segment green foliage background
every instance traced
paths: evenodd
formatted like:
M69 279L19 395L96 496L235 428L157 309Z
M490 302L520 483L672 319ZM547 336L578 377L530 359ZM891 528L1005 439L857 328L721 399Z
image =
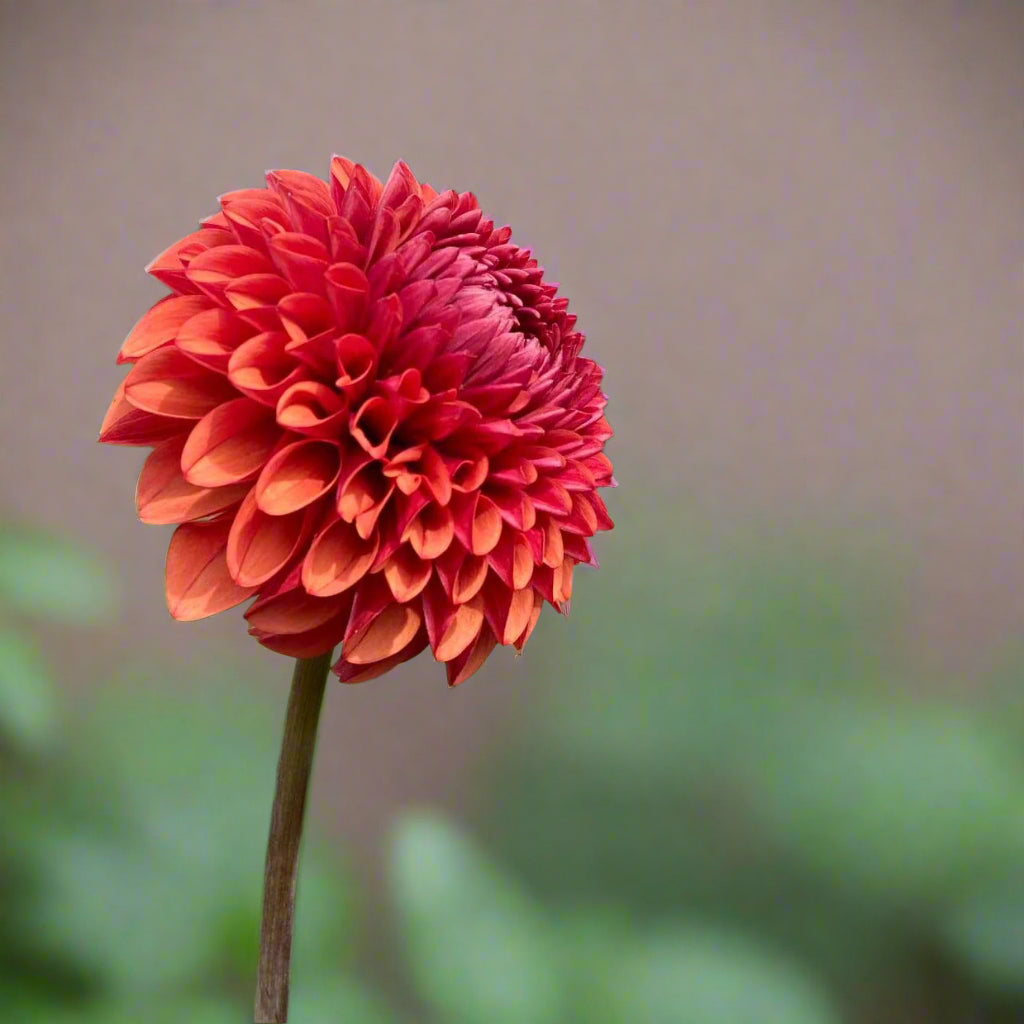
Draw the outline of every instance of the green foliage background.
M365 981L366 912L342 852L311 835L302 860L290 1020L366 1024L421 1020L447 1024L760 1024L837 1024L842 1021L1013 1021L1024 1019L1024 659L1014 656L963 700L914 697L893 653L900 609L891 599L899 562L880 549L834 554L827 540L773 545L770 557L689 557L654 528L614 546L601 572L583 579L570 620L549 645L542 629L527 719L487 766L468 822L454 823L427 809L395 822L389 868L390 903L404 988L385 992ZM183 685L150 666L96 684L83 714L64 715L52 673L33 638L36 627L85 629L116 616L115 587L106 566L61 540L9 527L0 533L0 1001L4 1021L227 1024L250 1019L264 841L280 715L240 688L228 666Z

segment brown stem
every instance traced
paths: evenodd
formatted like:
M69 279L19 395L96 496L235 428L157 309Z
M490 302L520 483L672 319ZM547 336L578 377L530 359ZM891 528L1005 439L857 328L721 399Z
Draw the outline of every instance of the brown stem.
M314 751L319 718L332 652L320 656L296 661L287 708L272 811L265 867L262 919L254 1018L255 1024L284 1024L287 1020L290 963L297 865L308 784Z

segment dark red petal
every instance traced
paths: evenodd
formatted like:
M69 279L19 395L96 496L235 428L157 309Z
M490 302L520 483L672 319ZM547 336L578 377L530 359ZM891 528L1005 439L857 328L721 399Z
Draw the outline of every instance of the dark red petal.
M497 641L491 629L485 623L473 645L457 657L446 663L446 671L449 686L455 686L464 682L482 666L495 646Z

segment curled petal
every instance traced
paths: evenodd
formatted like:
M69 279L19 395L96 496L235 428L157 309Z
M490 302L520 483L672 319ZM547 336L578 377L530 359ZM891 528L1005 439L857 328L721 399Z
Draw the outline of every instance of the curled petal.
M346 640L343 647L343 657L351 664L368 664L392 657L401 651L416 635L422 623L422 611L414 604L391 604L373 618L371 622Z
M169 611L174 618L181 620L194 620L203 618L239 604L255 592L255 588L239 586L233 579L227 568L226 553L228 534L231 527L231 518L223 518L218 520L184 524L178 527L171 539L168 549L166 567L166 595Z
M448 684L453 687L462 683L472 676L482 666L497 643L495 636L486 623L481 629L474 643L459 655L447 662L446 669Z
M295 658L311 658L333 650L341 641L349 615L348 607L344 607L341 611L326 622L309 630L298 633L283 632L271 633L251 627L250 634L255 636L263 646L285 656Z
M154 445L174 436L184 436L192 426L190 421L165 417L138 409L125 399L125 386L123 380L117 390L102 423L98 440L103 443L127 445Z
M408 545L403 545L390 557L383 569L384 576L396 601L400 603L406 603L419 595L427 585L432 575L431 562L420 558Z
M181 464L184 478L196 486L215 487L242 482L256 476L280 438L281 432L274 419L272 411L248 398L240 398L218 406L199 421L190 433L182 451Z
M285 446L276 452L265 465L255 485L256 504L262 511L275 516L287 515L311 504L333 487L340 470L340 452L337 443L314 439L304 439Z
M447 550L454 537L454 517L450 509L429 503L409 524L404 531L403 538L408 540L412 548L420 558L434 560Z
M533 590L533 607L529 619L525 628L518 638L514 640L514 645L519 652L521 652L537 624L543 604L543 600L540 594Z
M327 298L334 313L336 324L341 331L358 331L362 325L366 309L369 290L369 283L365 273L356 265L349 263L335 263L327 268L324 277Z
M467 555L462 562L456 573L451 592L451 597L454 604L461 604L471 600L477 595L483 586L488 572L488 563L485 557L474 555Z
M185 295L171 295L157 302L137 323L123 344L117 359L118 363L133 361L172 341L181 327L195 315L209 309L214 303L204 295L189 294Z
M469 602L459 605L448 621L433 652L437 661L449 661L461 654L476 640L484 624L484 614L482 600L478 596Z
M178 292L197 292L198 288L186 276L186 267L191 259L210 248L232 244L235 240L231 232L222 228L203 228L183 238L166 249L147 265L145 269L147 273L169 287Z
M229 283L238 278L251 274L272 272L273 268L264 253L247 246L237 245L224 245L204 251L191 260L185 272L189 282L219 301Z
M265 597L261 595L244 615L252 628L268 634L288 634L295 635L309 632L339 618L343 612L347 616L351 606L351 594L340 594L325 598L309 595L302 586L296 586L291 589ZM343 628L338 631L336 643L340 641Z
M282 332L265 332L249 339L234 352L228 364L228 379L238 390L259 402L276 408L279 399L292 385L309 376L309 368L286 351L288 336Z
M311 236L295 232L280 232L270 239L269 248L270 254L280 272L297 292L309 292L321 295L325 294L324 274L328 267L329 253L324 244Z
M195 361L221 373L225 373L232 355L237 348L254 333L253 328L236 314L231 311L220 308L202 310L191 317L180 326L175 337L175 346Z
M378 540L375 536L365 540L361 538L351 524L339 519L321 531L314 540L303 562L302 571L302 584L309 593L318 597L327 597L344 592L359 582L369 571L377 554Z
M486 555L498 544L502 530L502 519L498 508L490 498L477 491L466 500L460 501L457 508L453 509L455 534L467 549L475 555Z
M504 645L511 644L519 638L528 625L534 606L534 592L531 587L513 591L503 633L499 641Z
M342 656L332 668L340 682L352 684L370 680L386 673L396 666L409 660L421 653L427 645L425 630L420 629L403 649L397 653L381 660L364 664L353 663Z
M310 508L283 515L269 515L258 507L254 488L246 497L235 515L228 538L226 553L228 570L238 585L248 587L259 586L281 571L298 551L311 526Z
M235 391L223 376L197 363L173 347L164 347L151 352L134 365L125 380L125 397L135 407L155 414L174 418L198 420L219 405L235 396Z
M299 381L288 388L279 398L276 410L277 421L283 428L312 437L335 438L340 435L349 414L348 407L343 397L326 385L316 381Z
M136 491L136 500L140 521L153 524L181 523L202 518L223 510L242 501L249 488L246 484L212 488L198 487L186 481L181 471L181 454L185 441L185 436L179 436L159 444L149 455L140 474Z

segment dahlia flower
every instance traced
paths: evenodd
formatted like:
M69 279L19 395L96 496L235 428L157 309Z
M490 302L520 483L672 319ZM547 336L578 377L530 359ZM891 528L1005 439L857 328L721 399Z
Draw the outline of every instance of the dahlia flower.
M131 365L103 421L101 442L152 447L136 487L138 514L144 523L179 524L170 541L166 567L166 600L174 618L196 620L255 597L245 614L251 634L273 651L305 660L343 646L333 671L346 683L369 679L429 648L454 686L475 672L497 644L523 649L545 602L567 613L576 565L596 565L589 538L613 525L598 491L613 484L601 367L581 355L584 335L536 260L483 215L472 193L436 192L399 161L384 184L356 163L334 156L327 181L293 170L270 171L266 188L231 191L220 198L220 210L157 257L146 270L171 290L144 315L125 340L117 361Z

